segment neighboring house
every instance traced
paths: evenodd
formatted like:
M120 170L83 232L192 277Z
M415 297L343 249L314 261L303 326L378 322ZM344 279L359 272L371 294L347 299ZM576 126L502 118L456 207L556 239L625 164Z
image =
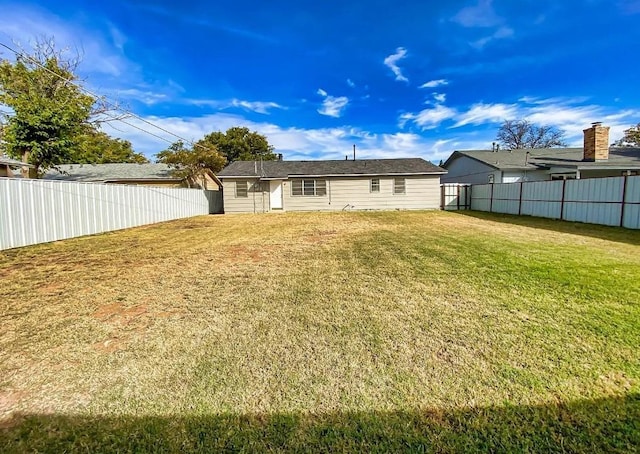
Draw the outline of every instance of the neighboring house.
M235 161L218 174L224 185L224 213L285 211L348 210L420 209L438 209L440 202L440 177L447 171L420 158L407 159L344 160L330 161Z
M112 164L71 164L58 166L61 172L52 170L45 174L44 179L83 182L95 182L115 184L140 185L162 187L197 187L212 190L219 190L222 186L220 180L211 172L207 172L204 178L189 183L187 179L175 176L174 170L165 164L149 163L140 164L134 163L116 163Z
M462 183L471 184L504 183L527 181L542 181L560 179L578 179L640 174L640 148L609 147L609 127L604 127L599 123L594 123L592 127L584 131L584 148L556 148L505 150L495 151L487 150L455 151L442 166L449 171L442 179L442 183Z
M26 164L21 161L10 158L4 155L0 155L0 177L21 177L21 169L26 168L33 168L34 166Z

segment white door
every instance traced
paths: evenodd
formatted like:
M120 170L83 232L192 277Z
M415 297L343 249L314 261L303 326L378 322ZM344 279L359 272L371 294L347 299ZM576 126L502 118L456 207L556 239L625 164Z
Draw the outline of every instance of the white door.
M271 210L279 210L283 209L283 204L282 181L276 180L272 180L270 183L270 206Z

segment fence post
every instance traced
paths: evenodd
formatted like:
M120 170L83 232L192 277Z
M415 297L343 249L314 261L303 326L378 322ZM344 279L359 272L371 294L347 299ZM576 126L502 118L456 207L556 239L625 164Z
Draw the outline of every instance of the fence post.
M457 211L460 211L460 185L457 185L456 188L457 194L456 198L457 202Z
M520 217L521 213L522 201L523 185L523 182L520 182L519 195L519 203L518 214Z
M561 207L560 220L564 220L564 216L565 196L565 192L567 180L566 181L566 177L563 181L562 189L561 202Z
M490 200L490 207L489 212L492 212L493 201L494 189L494 183L491 183Z
M628 175L624 175L623 189L622 194L621 210L620 223L620 227L624 227L624 220L626 204L627 185L628 179Z
M464 206L465 210L471 210L471 198L470 193L471 189L471 185L465 185L464 187L465 201Z

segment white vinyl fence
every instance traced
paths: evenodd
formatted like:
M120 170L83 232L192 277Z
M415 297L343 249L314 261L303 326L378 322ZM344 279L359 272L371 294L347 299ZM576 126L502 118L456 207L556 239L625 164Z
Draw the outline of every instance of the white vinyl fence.
M0 250L76 237L176 219L208 214L215 211L221 200L221 192L194 189L164 188L39 180L0 178Z
M466 184L449 183L441 185L441 209L446 210L453 211L470 209L471 199L471 186Z
M464 201L470 200L468 205L451 194L455 191L460 194L461 189L446 188L450 184L442 185L443 197L443 208L448 210L465 209L519 215L526 215L571 221L624 227L634 229L640 229L640 176L625 176L620 177L573 180L473 185L467 187L468 195L464 191Z

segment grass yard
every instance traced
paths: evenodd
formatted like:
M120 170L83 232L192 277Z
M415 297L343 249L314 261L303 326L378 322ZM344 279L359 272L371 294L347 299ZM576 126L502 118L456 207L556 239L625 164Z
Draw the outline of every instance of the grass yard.
M640 232L509 216L436 212L356 212L201 217L96 236L0 252L0 452L67 452L358 451L631 452L640 449Z

